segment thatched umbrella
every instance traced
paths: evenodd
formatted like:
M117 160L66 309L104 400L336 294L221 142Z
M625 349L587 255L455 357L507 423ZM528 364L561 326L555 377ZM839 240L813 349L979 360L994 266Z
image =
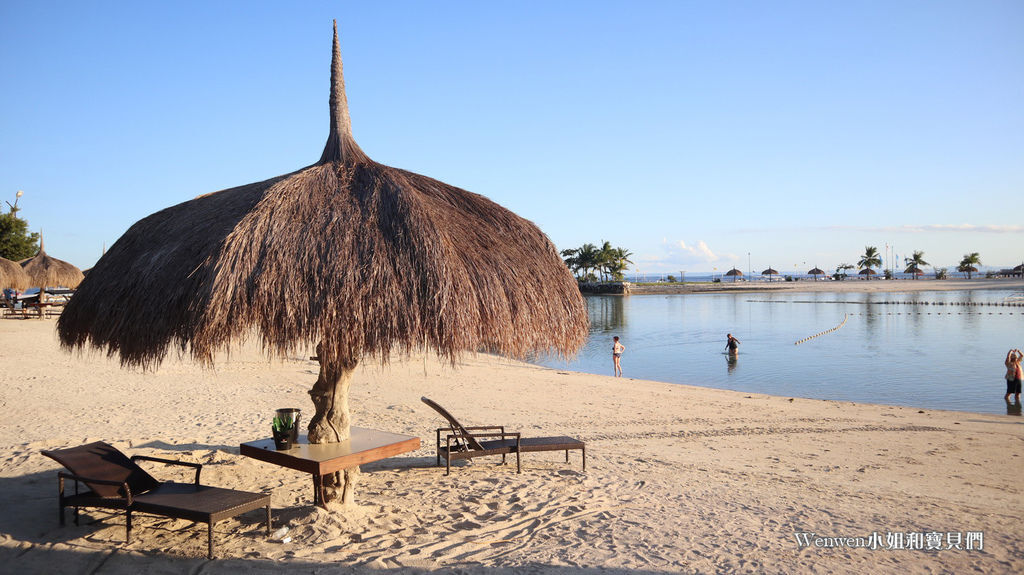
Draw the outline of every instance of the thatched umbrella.
M74 288L78 286L84 277L81 271L74 265L46 254L42 238L40 238L40 250L36 256L22 261L21 265L25 273L29 276L31 285L40 287L39 303L43 303L45 296L45 287L61 287Z
M90 345L120 356L122 364L156 368L172 345L204 364L212 364L215 354L257 332L267 353L283 357L316 344L321 374L310 392L316 409L308 428L311 443L343 441L349 438L348 386L358 361L370 356L386 364L390 353L430 349L453 363L465 352L486 351L519 358L535 353L574 354L587 339L587 311L575 279L547 237L533 224L481 196L421 175L372 162L352 137L335 24L331 80L329 138L318 162L286 175L198 197L149 216L133 225L97 262L61 315L58 327L62 344L68 349ZM343 501L350 502L356 469L345 471Z
M17 263L0 256L0 290L9 288L18 290L22 290L31 286L30 279L21 266Z
M735 282L737 276L743 276L744 274L739 270L735 268L732 269L725 273L725 276L732 276L733 278L733 282Z
M817 276L820 275L824 275L827 273L817 267L813 268L807 272L808 275L812 275L813 276L815 281L817 280Z
M924 273L920 268L914 265L911 265L905 269L904 273L914 274L914 279L918 279L918 276Z
M865 279L870 279L870 276L873 275L877 274L877 272L870 268L866 268L859 271L858 274L861 275L865 276Z
M760 273L762 274L760 275L765 275L769 276L769 282L772 281L771 275L778 275L779 272L770 267Z

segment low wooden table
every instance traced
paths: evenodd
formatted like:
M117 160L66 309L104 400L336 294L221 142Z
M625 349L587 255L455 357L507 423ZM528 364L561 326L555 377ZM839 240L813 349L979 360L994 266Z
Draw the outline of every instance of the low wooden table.
M338 471L419 449L420 438L365 428L351 427L351 439L341 443L309 444L307 436L303 435L290 450L276 451L273 439L269 438L240 444L240 454L273 464L312 474L314 487L314 504L325 508L323 476Z

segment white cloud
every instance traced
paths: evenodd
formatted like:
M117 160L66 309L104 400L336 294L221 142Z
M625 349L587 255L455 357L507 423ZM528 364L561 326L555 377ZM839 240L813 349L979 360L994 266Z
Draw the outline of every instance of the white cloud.
M634 259L638 268L651 271L662 270L674 271L695 266L708 267L713 264L724 261L735 261L737 257L731 254L717 254L702 240L697 241L696 244L689 244L682 240L670 241L663 239L661 245L662 253L656 255L646 254L638 256Z
M887 226L874 227L863 226L827 226L823 229L838 230L852 230L870 232L899 233L993 233L997 234L1010 233L1024 233L1024 226L1018 225L984 225L962 224L957 225L943 224L925 224L921 225Z

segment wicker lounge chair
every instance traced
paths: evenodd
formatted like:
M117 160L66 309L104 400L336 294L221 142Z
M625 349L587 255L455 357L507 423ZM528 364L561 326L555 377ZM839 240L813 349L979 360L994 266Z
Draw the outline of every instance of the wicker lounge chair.
M420 399L436 411L448 422L449 426L436 429L437 465L440 466L442 456L446 462L446 476L450 473L451 461L493 455L502 455L502 463L505 463L507 454L516 453L517 473L521 473L520 453L544 451L565 451L568 463L570 450L580 450L582 455L582 470L586 470L585 442L566 436L530 438L522 438L520 432L506 432L503 426L485 426L467 427L462 425L445 409L425 396ZM444 446L441 443L441 432L447 432ZM498 438L489 440L483 438Z
M258 508L266 508L267 535L270 535L271 521L270 495L200 485L201 464L191 463L137 455L129 458L112 446L103 442L95 442L83 446L42 452L68 469L70 473L58 471L59 514L60 524L65 525L65 508L72 505L75 509L75 524L78 525L78 507L99 507L126 510L126 542L131 543L132 513L138 512L208 523L208 557L212 560L214 553L213 526L218 522ZM158 481L134 462L141 460L195 468L195 481L190 484ZM65 494L65 479L75 481L75 494ZM86 492L79 493L79 483L90 489Z

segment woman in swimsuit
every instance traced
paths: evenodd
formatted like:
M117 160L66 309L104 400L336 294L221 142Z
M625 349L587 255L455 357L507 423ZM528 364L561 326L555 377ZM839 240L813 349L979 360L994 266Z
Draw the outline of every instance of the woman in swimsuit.
M622 371L620 361L623 352L625 348L619 341L619 337L615 336L613 339L613 360L615 375L617 377L622 377Z

